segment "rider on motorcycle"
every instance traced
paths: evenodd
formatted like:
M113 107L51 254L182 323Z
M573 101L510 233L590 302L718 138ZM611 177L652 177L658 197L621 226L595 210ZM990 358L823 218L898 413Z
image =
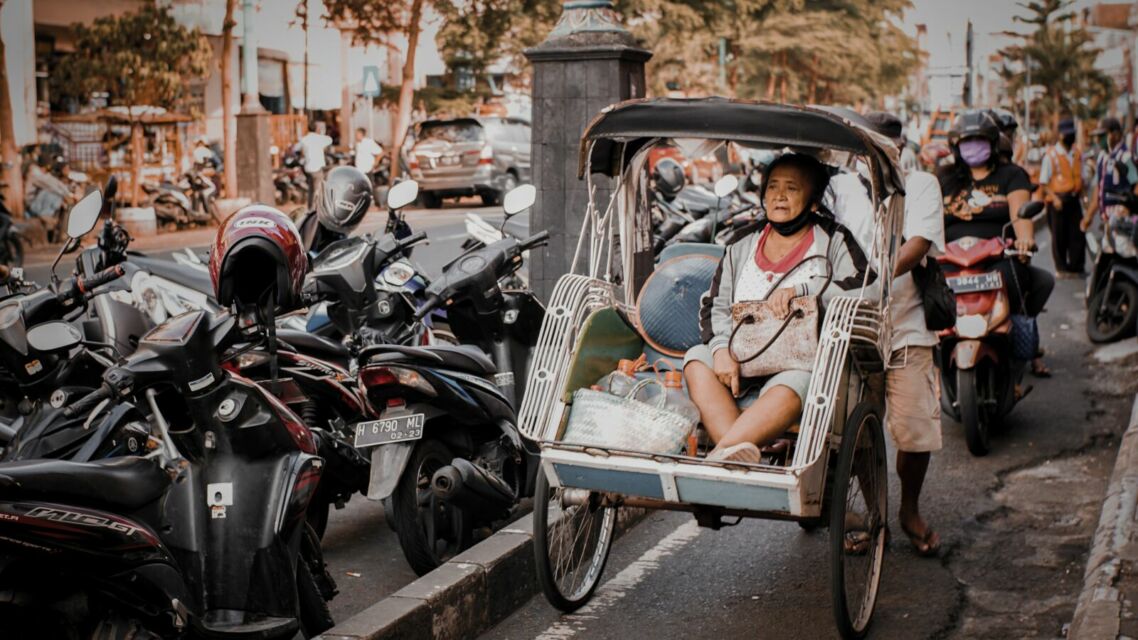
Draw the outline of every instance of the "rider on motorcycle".
M950 132L950 147L956 160L939 174L946 212L945 225L946 241L951 243L967 236L985 239L999 236L1010 220L1015 235L1014 248L1022 253L1035 249L1033 221L1016 219L1015 215L1030 198L1033 187L1027 173L1017 165L1001 161L999 154L1000 131L997 123L987 112L977 110L964 113L957 117ZM996 267L1008 287L1012 314L1024 314L1034 319L1041 312L1054 287L1054 277L1047 271L1027 264L1027 255L1015 260L1001 260ZM1033 364L1033 372L1041 376L1049 373L1037 358Z
M320 194L316 194L316 210L306 213L298 226L307 256L313 257L330 244L348 236L365 216L372 202L371 183L365 174L356 167L344 165L332 168L324 179Z

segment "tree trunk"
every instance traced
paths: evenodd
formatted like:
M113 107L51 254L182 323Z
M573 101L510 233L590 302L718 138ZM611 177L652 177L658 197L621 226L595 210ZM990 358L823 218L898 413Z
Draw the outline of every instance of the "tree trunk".
M817 70L819 62L818 54L814 54L812 60L810 75L808 95L808 104L817 104L816 99L818 80L818 74Z
M142 132L140 125L134 120L132 113L131 130L131 192L130 201L132 207L138 207L139 203L142 157L143 153Z
M18 219L23 217L23 196L24 192L19 150L15 140L14 112L6 67L6 59L3 41L0 38L0 168L0 181L6 183L6 205ZM0 10L3 6L3 0L0 0Z
M223 185L226 197L231 198L235 197L237 192L236 153L236 122L232 102L232 69L231 60L233 52L233 30L235 26L234 14L237 0L226 0L226 13L223 25L223 41L220 65L221 71L223 114L223 160L224 164Z
M409 124L412 107L414 83L414 74L415 54L420 33L420 24L423 6L423 0L413 0L411 5L410 16L407 27L407 40L408 44L403 67L401 88L392 137L392 147L390 151L392 185L399 172L399 151L403 143L404 135Z
M768 73L768 81L766 93L766 101L773 101L775 94L777 75L776 71L778 67L776 60L777 61L779 54L772 55L771 64Z

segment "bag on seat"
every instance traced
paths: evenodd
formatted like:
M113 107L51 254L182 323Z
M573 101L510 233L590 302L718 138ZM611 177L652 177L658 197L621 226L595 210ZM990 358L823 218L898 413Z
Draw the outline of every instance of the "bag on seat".
M625 397L590 389L580 389L574 392L572 406L561 442L565 443L651 453L675 454L683 449L690 434L696 425L682 416L664 408L666 393L658 394L658 407L632 399L648 384L661 384L653 378L636 383Z

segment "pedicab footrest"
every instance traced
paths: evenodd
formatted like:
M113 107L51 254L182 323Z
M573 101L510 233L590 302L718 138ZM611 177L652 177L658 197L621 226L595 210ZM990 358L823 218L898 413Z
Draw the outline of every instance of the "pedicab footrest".
M656 500L667 503L714 506L746 511L800 514L801 510L794 497L798 492L799 477L789 473L758 469L744 471L738 468L693 462L679 462L680 458L639 457L608 452L604 456L585 451L577 451L555 447L543 447L543 463L550 478L559 486Z

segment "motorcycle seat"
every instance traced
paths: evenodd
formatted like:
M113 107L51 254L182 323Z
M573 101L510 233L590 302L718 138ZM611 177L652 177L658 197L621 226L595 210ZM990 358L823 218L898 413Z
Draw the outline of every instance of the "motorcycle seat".
M369 347L361 353L361 359L371 364L378 364L386 362L405 362L411 360L420 360L440 368L454 370L481 376L491 375L497 372L496 366L478 347L467 345L438 345L413 347L394 345L377 345Z
M71 501L84 505L135 510L163 496L171 479L154 460L139 457L126 456L108 460L86 463L57 460L35 460L11 462L0 465L0 499L25 499L48 500L59 505Z
M327 360L336 363L346 363L350 358L350 351L342 344L324 337L299 330L278 328L276 334L279 339L299 352L311 356Z
M214 294L212 282L207 272L199 270L167 260L132 255L129 260L139 267L153 274L207 295L213 298Z

